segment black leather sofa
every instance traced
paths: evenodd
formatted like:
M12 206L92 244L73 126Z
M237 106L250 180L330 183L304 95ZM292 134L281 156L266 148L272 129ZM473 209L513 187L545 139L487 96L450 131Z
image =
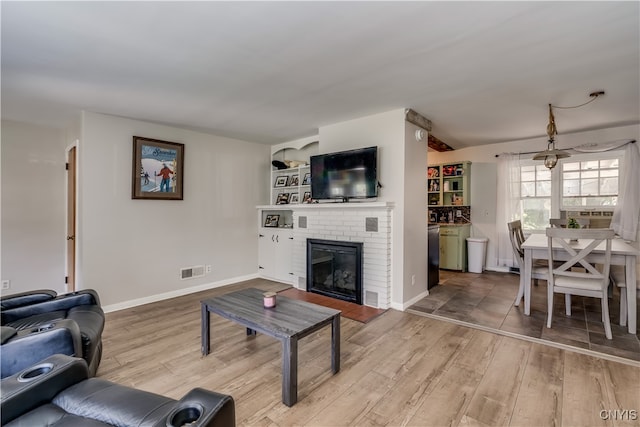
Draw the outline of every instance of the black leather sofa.
M6 427L17 426L27 426L32 427L52 425L79 426L102 426L106 425L129 426L202 426L235 427L235 403L231 396L195 388L178 401L166 397L120 385L97 378L90 378L85 360L63 355L53 355L35 365L2 380L0 384L1 400L1 425Z
M0 369L0 377L4 378L38 362L51 354L63 354L80 357L86 360L90 375L94 376L100 363L102 352L101 336L104 328L105 318L97 293L91 289L60 295L50 290L38 290L0 297L1 338L0 353L1 362Z

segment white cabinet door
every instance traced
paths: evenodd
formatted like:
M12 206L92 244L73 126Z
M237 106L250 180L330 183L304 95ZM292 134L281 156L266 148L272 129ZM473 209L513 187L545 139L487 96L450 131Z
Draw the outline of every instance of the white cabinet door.
M293 234L292 230L280 230L276 229L262 228L259 235L259 271L261 276L272 279L289 283L293 281L292 267L293 245Z

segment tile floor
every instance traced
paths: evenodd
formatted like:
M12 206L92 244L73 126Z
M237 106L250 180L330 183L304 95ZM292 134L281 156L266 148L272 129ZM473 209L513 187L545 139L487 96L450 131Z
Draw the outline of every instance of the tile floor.
M386 310L360 305L321 295L310 292L302 291L295 288L289 288L279 292L280 295L317 304L342 311L341 316L364 323L367 323L386 311Z
M493 329L540 339L638 361L640 361L640 342L637 336L628 333L626 327L619 326L619 290L615 289L609 301L609 306L613 339L607 341L601 319L601 308L599 299L572 296L572 317L567 317L564 312L564 296L558 293L554 299L553 323L551 328L546 327L547 298L546 293L546 281L539 281L538 286L532 286L531 316L524 316L522 303L518 308L513 303L517 294L519 278L517 274L491 272L475 273L463 273L440 270L440 285L430 289L430 295L411 306L408 310L417 314L424 313L445 317Z

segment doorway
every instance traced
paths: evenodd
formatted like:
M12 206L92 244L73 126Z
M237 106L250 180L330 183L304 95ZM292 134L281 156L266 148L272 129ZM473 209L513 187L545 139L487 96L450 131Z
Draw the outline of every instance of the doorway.
M72 146L68 152L68 159L66 167L67 171L67 198L66 202L67 206L66 244L66 267L67 275L65 279L67 292L72 292L76 291L75 284L76 258L76 177L77 175L76 146Z

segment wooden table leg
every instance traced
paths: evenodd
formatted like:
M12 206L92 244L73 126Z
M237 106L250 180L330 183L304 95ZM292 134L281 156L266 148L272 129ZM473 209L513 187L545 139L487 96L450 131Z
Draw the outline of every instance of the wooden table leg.
M335 375L340 369L340 314L337 314L332 321L332 344L331 363L332 371Z
M636 267L637 260L635 256L626 256L625 276L626 284L627 299L628 334L636 334L637 330L637 316L636 314L637 310Z
M296 336L282 340L282 345L283 349L282 354L283 359L282 366L282 400L284 404L290 407L294 405L297 401L297 392L298 344Z
M210 314L207 307L206 303L201 303L201 351L204 356L208 355L210 351Z
M524 252L524 283L524 314L528 316L530 315L531 297L531 287L532 265L532 251L525 249Z

